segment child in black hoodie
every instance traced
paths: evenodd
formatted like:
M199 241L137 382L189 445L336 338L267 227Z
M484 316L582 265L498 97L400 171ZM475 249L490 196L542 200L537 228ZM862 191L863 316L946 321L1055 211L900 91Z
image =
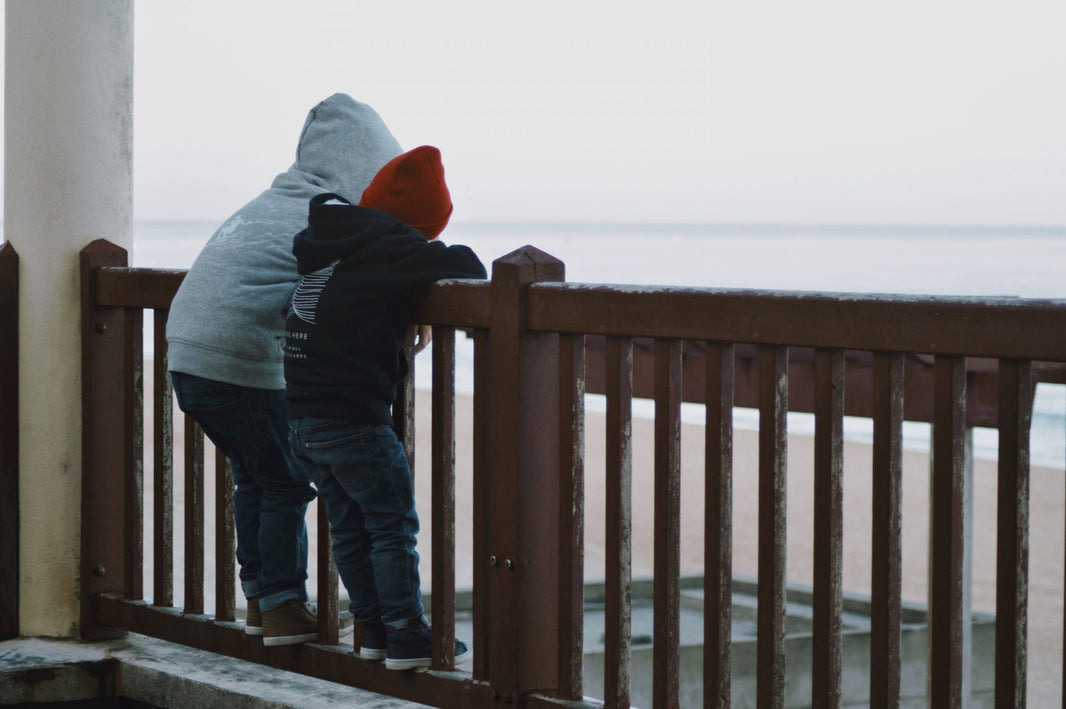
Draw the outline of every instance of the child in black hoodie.
M403 348L416 292L437 279L486 277L484 266L469 248L432 241L447 224L452 208L438 149L424 145L396 158L380 169L356 207L334 194L322 194L311 199L308 228L295 237L293 248L300 276L287 315L285 369L291 448L310 473L327 508L337 569L351 599L350 610L364 628L360 657L384 661L388 669L423 667L431 663L431 632L423 614L415 537L419 529L411 473L403 447L393 432L391 408L409 366ZM455 640L455 662L467 660L470 652L462 641Z

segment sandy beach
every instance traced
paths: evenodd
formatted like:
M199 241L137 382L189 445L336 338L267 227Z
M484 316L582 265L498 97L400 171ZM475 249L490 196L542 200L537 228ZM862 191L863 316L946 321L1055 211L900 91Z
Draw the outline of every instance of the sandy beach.
M1033 467L1031 482L1029 661L1029 706L1058 704L1062 670L1064 518L1062 471ZM846 591L867 594L870 590L870 501L872 448L864 443L849 442L845 444L843 581ZM789 582L810 585L812 576L813 439L793 433L788 439L787 574ZM903 599L925 603L928 552L928 457L922 453L904 453L903 512ZM757 575L757 431L736 430L734 444L734 572L740 575ZM995 571L996 465L993 461L976 460L974 476L974 517L973 610L995 612ZM682 574L701 574L703 562L703 428L697 424L682 424ZM653 436L652 420L633 418L633 576L652 576L653 508L652 504ZM586 421L586 579L601 580L604 575L604 415L589 411ZM470 587L472 576L471 462L472 418L470 397L459 396L456 403L457 444L456 521L456 582L459 589ZM423 585L428 588L431 568L429 455L416 456L416 491L423 532L420 548ZM205 516L207 523L207 601L210 611L213 589L213 470L207 465ZM429 392L418 391L416 435L418 450L429 451L430 417ZM175 446L175 539L182 539L182 450ZM145 452L145 494L151 494L151 449ZM317 514L312 504L307 521L313 548ZM175 409L175 437L182 436L184 416ZM146 558L145 592L151 596L151 560ZM312 552L309 589L313 596L316 568ZM152 530L151 505L146 504L145 530ZM179 577L183 562L178 548L174 558ZM180 577L175 582L176 603L181 604ZM151 557L151 539L145 541L146 557ZM214 458L208 442L208 461ZM151 446L150 427L145 444Z

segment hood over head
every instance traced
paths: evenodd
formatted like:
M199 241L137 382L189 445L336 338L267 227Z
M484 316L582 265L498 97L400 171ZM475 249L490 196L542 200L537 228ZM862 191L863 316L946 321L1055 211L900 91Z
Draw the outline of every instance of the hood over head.
M381 167L403 151L379 115L371 107L339 92L319 102L308 113L299 136L295 163L273 178L270 186L235 212L214 233L196 259L173 300L167 325L170 369L239 385L264 389L284 389L283 348L285 337L284 307L298 278L293 236L308 227L308 200L326 191L339 194L354 204Z
M302 275L313 272L335 261L372 245L379 246L378 241L388 236L390 243L398 244L409 239L416 239L425 243L423 239L395 216L370 208L354 206L338 194L329 193L315 196L309 203L309 223L307 228L296 235L293 241L293 251L298 263L298 272Z
M308 114L298 142L295 163L276 178L272 188L298 189L305 200L325 190L339 194L349 201L356 202L379 169L402 151L400 146L378 114L370 106L356 101L346 94L337 93L320 102Z

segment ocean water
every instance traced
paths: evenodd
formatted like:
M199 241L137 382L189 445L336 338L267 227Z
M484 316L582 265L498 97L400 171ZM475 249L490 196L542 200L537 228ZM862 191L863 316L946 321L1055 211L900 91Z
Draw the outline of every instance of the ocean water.
M566 264L566 280L573 282L794 290L977 296L982 295L1066 299L1066 227L912 226L812 225L452 224L442 238L447 242L469 244L490 269L492 260L528 244L559 258ZM132 265L147 267L188 268L218 224L213 222L136 222ZM1041 384L1036 391L1031 448L1033 465L1066 466L1066 386ZM457 343L457 389L472 391L470 343L461 337ZM928 450L929 426L910 422L904 429L904 444L908 449ZM975 456L994 459L998 440L994 430L975 430ZM872 439L870 421L850 418L845 423L845 437L857 440ZM415 372L417 386L428 384L431 360L427 353L418 357ZM790 431L813 431L813 416L792 413L789 418ZM757 411L738 409L735 418L737 427L756 428ZM683 418L702 423L703 407L684 405ZM634 415L651 415L651 402L634 402ZM601 397L590 397L589 406L603 408Z

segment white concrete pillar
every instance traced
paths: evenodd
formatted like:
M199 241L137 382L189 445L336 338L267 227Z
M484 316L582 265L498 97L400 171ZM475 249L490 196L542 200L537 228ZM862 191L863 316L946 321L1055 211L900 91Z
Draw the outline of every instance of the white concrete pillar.
M20 631L25 636L73 636L78 633L79 597L81 446L79 250L101 236L129 249L132 245L132 126L133 0L7 0L5 36L5 143L4 234L20 254L20 550Z

